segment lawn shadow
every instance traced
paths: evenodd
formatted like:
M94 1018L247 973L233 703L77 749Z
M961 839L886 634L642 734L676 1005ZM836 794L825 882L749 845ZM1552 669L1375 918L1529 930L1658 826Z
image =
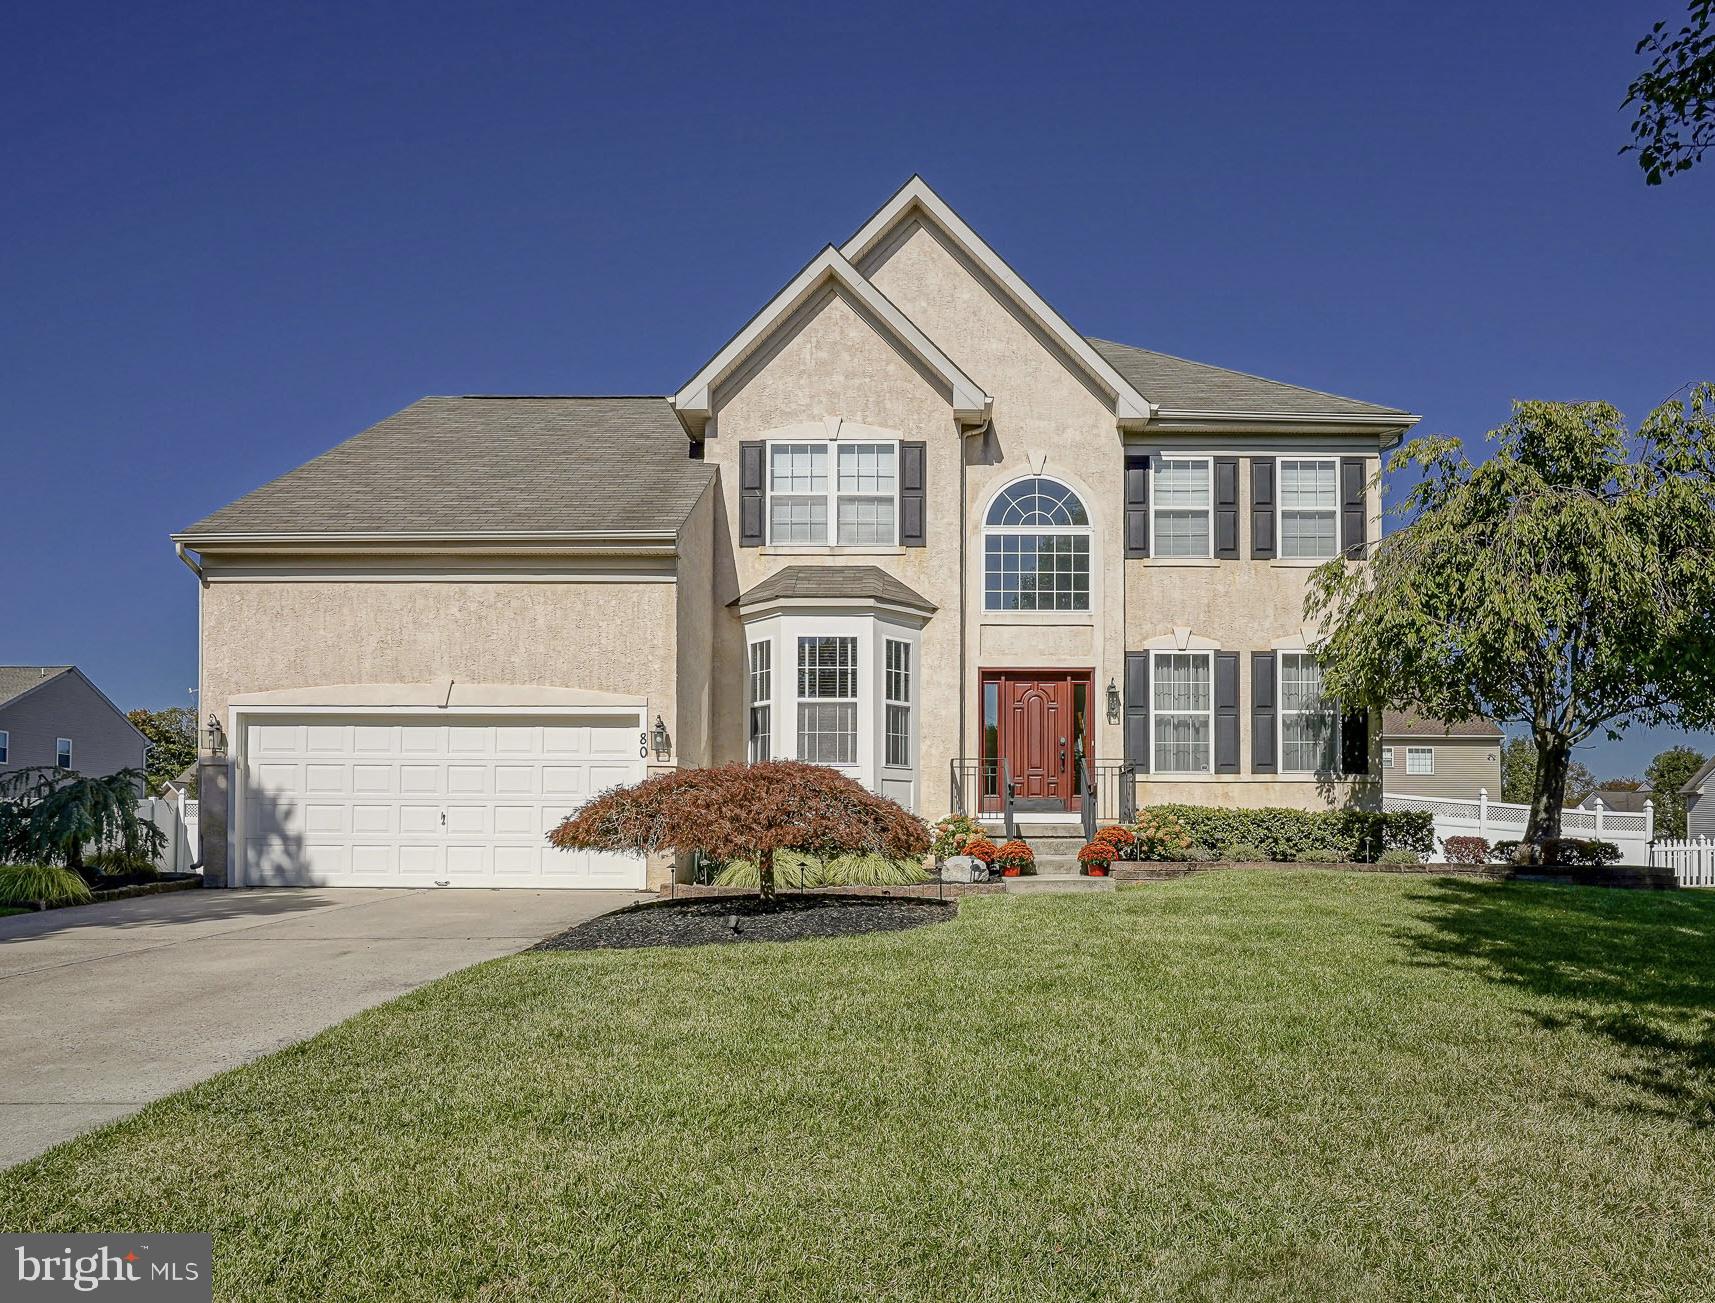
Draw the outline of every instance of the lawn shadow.
M1470 972L1533 996L1523 1011L1545 1030L1570 1030L1609 1041L1629 1060L1613 1079L1636 1092L1636 1109L1681 1120L1699 1128L1715 1126L1715 893L1655 892L1515 883L1499 885L1441 878L1411 896L1428 930L1414 929L1398 934L1423 963Z

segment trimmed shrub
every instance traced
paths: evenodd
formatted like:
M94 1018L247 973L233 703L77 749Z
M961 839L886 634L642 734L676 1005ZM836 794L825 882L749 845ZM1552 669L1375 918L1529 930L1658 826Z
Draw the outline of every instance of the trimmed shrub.
M1345 863L1349 862L1339 851L1320 849L1301 851L1295 858L1295 862L1310 864L1326 864Z
M1489 854L1491 862L1500 863L1511 863L1516 859L1519 849L1522 844L1518 839L1498 840L1491 845Z
M1418 865L1422 863L1420 856L1414 852L1402 849L1391 849L1383 852L1376 861L1379 865L1388 866L1407 866Z
M1176 855L1173 862L1197 864L1217 862L1222 858L1215 850L1199 845L1192 845Z
M1267 863L1271 858L1267 851L1255 845L1241 842L1228 845L1221 852L1219 858L1225 862L1236 863Z
M1487 839L1476 836L1455 836L1444 839L1443 852L1446 862L1450 864L1477 865L1486 863L1491 853L1491 848Z
M106 876L121 876L134 875L151 878L159 876L159 872L153 860L141 854L120 849L102 851L86 858L86 867L92 872Z
M1130 830L1134 839L1131 856L1139 861L1168 860L1187 850L1195 843L1183 821L1165 807L1156 807L1141 812Z
M31 905L39 903L51 906L82 903L91 900L91 892L83 877L76 871L57 865L35 864L0 865L0 902L9 905Z
M1621 857L1621 850L1615 843L1593 839L1563 839L1560 845L1560 858L1562 863L1586 866L1599 866L1617 862Z
M982 827L974 820L961 814L949 814L931 827L932 842L931 850L937 861L967 853L964 847L977 838L987 839Z
M1305 850L1335 850L1344 861L1372 861L1386 849L1425 851L1433 849L1433 817L1424 811L1379 812L1346 809L1313 811L1274 807L1251 809L1208 806L1169 805L1152 807L1138 819L1171 817L1189 836L1193 843L1209 847L1250 846L1263 850L1262 860L1292 861Z

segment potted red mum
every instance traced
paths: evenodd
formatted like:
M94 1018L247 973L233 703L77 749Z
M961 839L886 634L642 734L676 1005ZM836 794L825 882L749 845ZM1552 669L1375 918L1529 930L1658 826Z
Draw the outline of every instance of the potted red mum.
M1116 857L1116 849L1110 841L1098 840L1085 845L1078 853L1077 859L1087 874L1093 877L1102 877L1107 876L1109 868Z
M998 849L994 862L999 867L1003 877L1014 877L1034 872L1035 863L1033 850L1022 840L1012 839Z

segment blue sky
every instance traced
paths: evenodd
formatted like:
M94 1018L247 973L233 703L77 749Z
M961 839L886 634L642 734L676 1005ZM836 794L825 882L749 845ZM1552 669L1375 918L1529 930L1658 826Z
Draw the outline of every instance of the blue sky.
M0 662L77 661L122 705L187 703L195 677L195 588L166 535L428 392L665 392L691 372L823 243L844 238L909 174L918 170L1082 331L1421 411L1422 430L1481 439L1516 397L1609 398L1634 418L1690 380L1715 377L1715 261L1709 254L1715 163L1654 189L1616 148L1627 139L1621 101L1639 34L1683 3L1364 4L894 7L563 5L26 6L12 15L0 58L0 522L11 551L0 577ZM1639 771L1666 736L1636 734L1590 758L1601 773Z

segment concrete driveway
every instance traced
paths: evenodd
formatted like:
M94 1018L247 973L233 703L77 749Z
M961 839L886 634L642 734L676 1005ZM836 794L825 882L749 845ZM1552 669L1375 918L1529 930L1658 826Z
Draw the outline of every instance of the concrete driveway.
M648 897L625 891L338 890L258 889L175 893L0 919L0 1166L11 1165L172 1092L291 1043L457 969L519 950L587 918Z

